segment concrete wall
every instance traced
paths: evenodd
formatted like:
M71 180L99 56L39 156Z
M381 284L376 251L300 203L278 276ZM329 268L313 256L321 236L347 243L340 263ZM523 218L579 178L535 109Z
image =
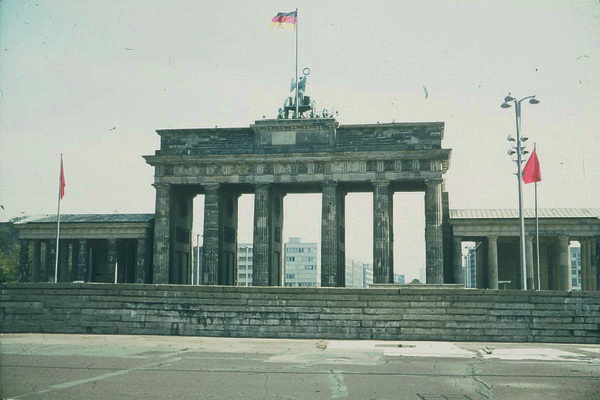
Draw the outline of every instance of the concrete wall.
M322 288L226 287L124 284L69 284L24 283L0 285L0 331L4 333L19 332L179 335L298 338L487 341L600 343L600 296L598 292L590 293L550 291L537 292L455 289L396 288L374 289Z

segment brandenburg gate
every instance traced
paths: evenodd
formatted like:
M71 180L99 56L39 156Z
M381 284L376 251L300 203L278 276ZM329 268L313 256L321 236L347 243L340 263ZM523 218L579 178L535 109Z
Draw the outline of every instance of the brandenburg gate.
M421 191L425 193L426 283L439 284L454 281L452 266L444 268L444 251L449 250L452 259L451 233L445 224L449 213L443 178L449 166L451 150L441 148L444 131L443 122L339 125L335 118L262 119L245 128L186 129L158 130L161 140L160 150L144 159L155 168L156 204L152 277L154 283L189 283L193 198L201 193L205 196L202 270L201 283L207 285L234 285L236 280L238 199L241 194L254 193L253 286L279 286L283 283L282 260L283 199L287 193L322 193L321 286L340 287L345 286L345 214L358 210L345 210L345 195L350 192L373 192L373 283L393 283L393 196L394 192Z

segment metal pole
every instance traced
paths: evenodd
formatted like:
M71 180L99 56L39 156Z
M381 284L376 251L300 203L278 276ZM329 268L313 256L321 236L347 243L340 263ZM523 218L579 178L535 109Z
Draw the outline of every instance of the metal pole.
M517 153L517 169L518 191L519 218L520 230L520 255L522 279L522 284L523 290L527 290L526 271L525 235L525 231L523 209L522 179L522 153L520 133L520 122L521 118L520 105L520 101L515 101L516 121L516 131Z
M538 183L536 180L534 189L535 213L536 235L536 262L537 284L537 290L541 290L540 277L540 263L539 240L539 230L538 207ZM534 151L536 151L536 143L534 143Z
M299 104L298 81L298 24L299 26L298 21L299 20L298 15L298 9L296 9L296 13L295 34L295 54L296 58L295 69L296 91L295 95L296 99L295 118L299 118Z
M536 262L537 284L537 289L541 291L540 274L540 253L539 246L540 248L539 241L539 231L538 208L538 196L537 187L539 183L535 182L535 210L536 232Z
M56 244L55 271L54 282L56 283L58 280L58 273L59 251L59 247L60 225L60 213L61 195L62 183L63 165L62 158L63 154L61 152L60 159L60 164L58 184L58 196L57 219L57 231Z

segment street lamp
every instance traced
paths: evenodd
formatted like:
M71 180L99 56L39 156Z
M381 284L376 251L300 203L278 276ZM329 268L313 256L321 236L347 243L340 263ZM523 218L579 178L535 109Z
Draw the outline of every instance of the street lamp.
M519 210L520 236L520 259L522 279L522 284L523 290L527 290L525 235L523 207L522 184L522 156L528 153L524 148L524 143L528 138L520 136L521 112L521 103L526 100L531 104L537 104L541 102L533 96L528 96L519 100L509 95L504 98L501 108L511 108L513 102L515 106L516 124L516 139L509 135L507 139L510 142L515 141L515 146L508 150L508 154L511 155L516 153L517 157L516 161L517 165L518 196Z

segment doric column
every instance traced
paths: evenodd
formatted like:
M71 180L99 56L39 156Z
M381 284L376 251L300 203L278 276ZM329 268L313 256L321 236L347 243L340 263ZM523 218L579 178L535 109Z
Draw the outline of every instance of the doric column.
M581 291L590 291L590 270L588 262L586 258L587 249L586 248L588 244L586 238L579 238L580 248L580 257L581 279Z
M498 236L488 236L488 270L487 274L488 278L488 288L493 289L498 289L498 257L497 244Z
M214 285L218 284L219 252L219 184L212 184L210 185L205 185L204 231L203 252L203 272L202 283L206 285Z
M237 240L238 218L238 201L240 194L233 185L219 189L219 221L218 225L219 231L219 258L216 284L223 285L235 285L237 280L236 272L237 270Z
M46 252L45 256L46 258L45 267L46 265L45 272L45 276L46 274L45 281L48 282L54 282L55 273L56 241L57 240L47 240L46 243Z
M161 284L168 283L169 276L170 254L170 195L171 189L169 184L154 184L156 191L156 198L154 230L154 247L153 270L153 283Z
M462 237L454 236L453 239L453 273L454 283L459 284L465 284L465 278L463 272L463 268L462 263L463 259L462 250Z
M254 219L253 256L253 286L275 286L283 284L281 271L283 214L283 200L284 194L274 186L263 184L255 186Z
M40 282L41 278L41 244L40 240L33 240L32 242L33 252L32 265L32 269L31 282Z
M345 239L344 208L345 194L336 183L328 183L323 185L322 192L322 222L321 249L322 253L321 258L321 285L327 287L341 287L345 286L345 249L344 245Z
M59 265L58 278L59 282L67 282L70 280L69 273L69 246L70 246L69 242L65 240L61 240L59 244L60 251L59 258Z
M567 291L571 290L571 272L570 268L569 247L569 237L565 236L559 236L558 241L558 271L557 278L558 276L557 289L559 290L563 290Z
M147 246L147 240L144 238L138 238L137 241L136 255L135 274L135 283L147 283L147 268L146 264Z
M20 242L19 270L19 282L27 282L28 278L29 258L29 240L25 239L21 239Z
M116 266L117 260L117 256L116 239L112 238L107 240L108 241L107 264L107 279L108 283L114 283L117 264Z
M77 262L78 264L77 273L78 271L77 280L86 281L88 274L88 267L89 269L88 260L88 244L87 240L83 239L78 241L78 251Z
M393 283L393 192L388 181L373 182L374 188L373 207L373 221L374 225L373 236L373 283Z
M526 266L527 272L526 270L527 277L526 275L527 282L526 280L528 290L534 290L534 264L533 241L533 236L526 236Z
M426 283L443 284L443 247L442 224L442 181L427 181L425 184L425 224L426 264Z
M594 238L590 238L590 260L591 290L598 291L598 268L597 259L598 255L597 250L598 252L597 245L598 239Z
M253 286L269 286L269 268L271 236L270 232L269 207L270 187L267 185L258 185L255 189L254 214L253 251Z

